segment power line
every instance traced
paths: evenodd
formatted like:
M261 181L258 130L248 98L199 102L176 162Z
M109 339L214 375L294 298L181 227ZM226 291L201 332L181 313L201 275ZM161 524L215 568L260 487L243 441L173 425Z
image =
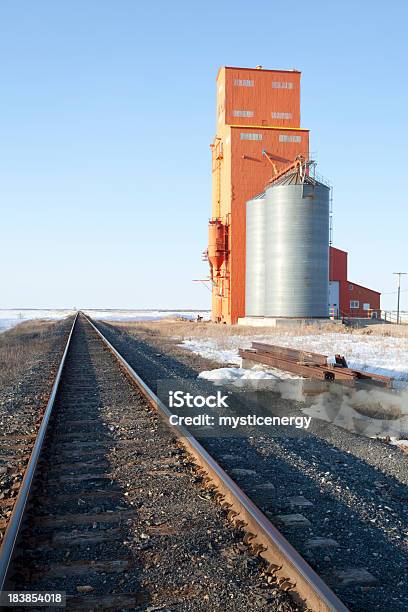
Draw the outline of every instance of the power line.
M397 291L385 292L381 292L381 295L394 295L398 293L398 289ZM408 289L404 289L406 290L401 290L400 293L408 292Z
M405 272L394 272L393 274L398 276L398 289L397 308L397 324L401 323L400 322L400 303L401 283L401 276L408 274Z

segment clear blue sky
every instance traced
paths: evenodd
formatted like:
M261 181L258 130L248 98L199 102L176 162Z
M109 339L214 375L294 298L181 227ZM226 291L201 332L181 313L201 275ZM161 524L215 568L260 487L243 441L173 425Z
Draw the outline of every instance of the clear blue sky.
M200 254L206 246L211 181L209 145L215 130L215 77L219 65L255 66L260 63L266 68L296 68L302 71L302 126L311 129L311 150L317 152L318 170L334 184L334 245L350 251L350 279L385 292L383 306L395 307L395 270L408 271L407 158L408 130L407 28L408 8L404 1L281 2L228 0L221 2L106 0L0 0L0 134L1 278L0 307L209 307L210 292L203 286L191 281L209 274ZM408 291L403 292L403 305L408 310Z

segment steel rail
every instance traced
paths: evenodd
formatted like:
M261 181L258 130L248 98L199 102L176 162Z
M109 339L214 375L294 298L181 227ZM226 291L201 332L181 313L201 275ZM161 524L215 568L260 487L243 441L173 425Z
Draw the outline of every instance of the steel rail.
M354 383L363 381L382 386L387 387L391 386L393 378L366 371L357 370L347 367L345 360L339 356L340 364L328 364L326 356L307 352L301 350L265 344L264 343L252 342L252 348L248 349L239 348L239 354L242 358L258 362L307 377L331 381L348 382Z
M283 581L289 581L292 593L297 595L313 612L348 612L347 608L327 585L250 499L192 435L185 427L178 425L169 425L171 412L127 362L124 358L87 316L83 315L103 342L116 358L123 369L143 394L151 406L155 408L162 417L171 431L175 434L198 465L204 470L228 503L234 515L234 520L244 522L248 541L253 545L258 545L259 555L273 565L274 574Z
M0 550L0 592L3 588L6 580L8 570L19 534L21 524L34 476L52 412L62 373L66 359L74 329L78 318L78 313L76 313L59 366L35 442L24 475L7 527Z

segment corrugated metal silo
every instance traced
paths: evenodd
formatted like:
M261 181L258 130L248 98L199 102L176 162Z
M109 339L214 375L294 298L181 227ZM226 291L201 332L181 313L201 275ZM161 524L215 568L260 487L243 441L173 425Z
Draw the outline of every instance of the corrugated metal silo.
M261 194L246 203L246 279L245 308L246 316L263 316L265 309L265 246L266 222L265 195Z
M329 212L330 188L308 176L301 176L297 171L287 175L266 189L265 196L266 221L265 272L265 316L275 317L328 318L329 260Z

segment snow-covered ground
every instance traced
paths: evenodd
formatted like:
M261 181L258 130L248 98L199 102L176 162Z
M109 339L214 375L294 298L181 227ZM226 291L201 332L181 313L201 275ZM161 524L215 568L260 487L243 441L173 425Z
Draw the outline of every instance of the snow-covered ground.
M206 320L210 319L210 311L144 310L97 310L90 309L85 311L91 318L116 321L131 321L157 320L172 316L182 317L186 319L196 320L198 314ZM13 327L25 320L40 319L61 319L75 313L75 310L65 309L0 309L0 332Z
M55 320L64 318L74 313L74 310L64 309L6 309L0 309L0 332L5 331L26 320L41 319Z
M204 378L215 382L220 381L229 381L234 382L240 380L252 380L277 379L281 380L292 379L297 379L299 378L288 373L273 369L265 370L256 366L251 369L244 369L237 367L222 368L201 372L199 375L200 378Z
M391 437L393 443L404 446L404 450L408 453L408 441L400 441L408 438L408 338L385 337L345 333L321 333L298 336L291 332L267 336L258 334L248 336L236 335L207 339L185 339L182 346L202 356L219 362L222 367L200 373L199 377L210 380L216 385L223 384L254 389L268 389L278 393L284 398L304 402L303 412L309 416L331 422L344 429L370 437ZM250 369L242 369L238 348L250 347L253 340L282 346L293 347L327 355L329 362L333 362L335 353L343 354L351 367L394 377L394 392L376 387L369 389L356 389L333 384L320 390L304 388L306 382L285 372L257 365Z
M119 310L96 310L90 309L83 311L94 319L102 320L123 321L133 322L136 321L151 321L158 320L169 317L180 317L191 320L196 320L198 315L202 316L204 320L209 320L210 316L210 311L194 311L172 310Z
M234 335L219 338L203 339L184 339L181 346L204 357L221 363L241 367L241 360L238 354L238 347L246 348L251 346L252 341L266 342L271 344L302 349L327 355L329 362L334 362L334 355L338 353L345 356L349 367L394 377L398 388L408 388L408 338L363 335L348 333L322 333L296 336L293 332L286 333L282 332L268 336L256 334L249 336Z
M407 453L408 453L408 440L406 439L401 439L391 438L391 442L390 443L397 446L403 451Z

